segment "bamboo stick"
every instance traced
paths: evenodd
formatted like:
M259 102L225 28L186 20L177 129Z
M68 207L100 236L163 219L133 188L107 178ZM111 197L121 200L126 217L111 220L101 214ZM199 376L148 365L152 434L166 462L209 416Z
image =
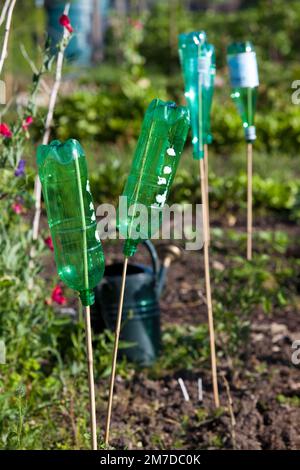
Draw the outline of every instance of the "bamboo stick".
M206 188L205 181L205 174L204 163L203 159L200 159L200 180L202 200L203 218L204 247L204 263L205 273L206 295L208 314L208 320L210 340L211 363L214 400L217 409L220 405L218 388L217 373L217 365L215 345L215 337L213 317L211 290L210 276L209 257L208 234L208 228Z
M96 415L95 392L94 378L93 365L93 359L92 338L91 331L90 310L90 306L85 306L85 321L86 343L87 362L88 368L88 374L89 392L90 414L91 443L92 450L97 450L97 432Z
M253 147L252 143L248 143L247 146L247 260L252 260L252 239L253 227L252 196L252 185L253 163Z
M7 57L8 45L10 31L13 12L16 2L16 0L12 0L10 4L7 1L4 5L1 15L0 19L2 24L6 16L6 20L4 38L0 57L0 76L1 74L3 69L4 63Z
M9 5L11 1L12 0L5 0L4 6L2 8L0 16L0 27L1 27L6 17L7 12Z
M90 405L90 418L91 444L92 450L97 450L97 440L96 417L95 392L93 365L93 359L92 338L91 329L90 310L90 306L85 306L85 321L86 343L87 362L88 370L89 403ZM81 183L81 176L78 158L75 158L75 168L79 198L80 209L83 240L83 260L84 282L86 291L89 291L89 281L88 258L87 235L87 230L83 195Z
M114 386L116 370L116 366L118 349L121 324L123 305L125 288L127 268L128 262L128 257L124 257L124 261L122 277L121 289L118 308L117 319L115 334L115 338L113 351L112 364L112 368L110 377L109 394L107 409L106 423L105 432L105 444L108 445L109 443L110 427L111 419L112 405Z

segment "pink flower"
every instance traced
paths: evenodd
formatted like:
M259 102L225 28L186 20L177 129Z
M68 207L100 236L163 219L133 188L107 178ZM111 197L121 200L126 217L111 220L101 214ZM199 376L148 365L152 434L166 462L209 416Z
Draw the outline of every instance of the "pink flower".
M68 16L64 14L62 14L59 20L60 25L61 25L66 28L69 32L70 33L74 32L73 31L73 28L71 24L70 20Z
M22 126L23 130L27 131L29 126L33 123L33 119L32 116L28 116L28 118L27 116L24 122L23 120Z
M11 206L13 211L17 214L20 215L23 211L23 207L21 203L20 202L16 202Z
M135 20L131 19L129 20L131 25L132 25L134 29L138 30L142 30L144 26L142 22L138 20Z
M54 251L54 248L51 236L48 236L44 241L45 243L52 252Z
M62 305L66 304L67 300L63 295L63 291L61 286L60 285L56 285L52 292L51 297L52 301L56 302L57 304Z
M6 138L10 138L12 137L12 133L8 125L4 123L1 123L0 126L0 135Z

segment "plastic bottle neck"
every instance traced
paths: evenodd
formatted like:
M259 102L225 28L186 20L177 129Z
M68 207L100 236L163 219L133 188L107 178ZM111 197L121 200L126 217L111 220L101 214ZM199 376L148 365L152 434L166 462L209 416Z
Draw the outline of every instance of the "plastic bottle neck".
M255 126L248 126L248 127L244 129L245 135L245 140L249 143L254 142L256 139L256 130Z
M125 257L129 257L134 255L137 249L137 246L139 242L139 240L137 240L127 239L125 242L123 252Z
M84 306L89 306L94 304L95 302L95 297L94 290L90 289L91 290L83 290L79 292L79 294L81 301Z

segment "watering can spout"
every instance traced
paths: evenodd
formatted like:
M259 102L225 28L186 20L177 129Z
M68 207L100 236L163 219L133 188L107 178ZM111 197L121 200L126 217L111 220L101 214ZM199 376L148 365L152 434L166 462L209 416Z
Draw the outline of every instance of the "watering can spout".
M159 272L158 277L157 290L157 294L159 298L162 293L166 283L167 274L170 266L172 262L181 257L182 253L181 248L176 245L171 244L169 245L162 245L159 247L160 255L163 260Z

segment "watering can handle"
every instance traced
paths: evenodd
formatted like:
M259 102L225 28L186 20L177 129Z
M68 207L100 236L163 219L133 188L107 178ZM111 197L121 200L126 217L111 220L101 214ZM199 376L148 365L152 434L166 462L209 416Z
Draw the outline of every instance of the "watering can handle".
M144 240L142 243L147 249L150 255L152 262L153 270L154 276L155 274L156 281L158 281L158 277L160 270L160 264L158 255L155 247L151 241L147 239L148 240Z

